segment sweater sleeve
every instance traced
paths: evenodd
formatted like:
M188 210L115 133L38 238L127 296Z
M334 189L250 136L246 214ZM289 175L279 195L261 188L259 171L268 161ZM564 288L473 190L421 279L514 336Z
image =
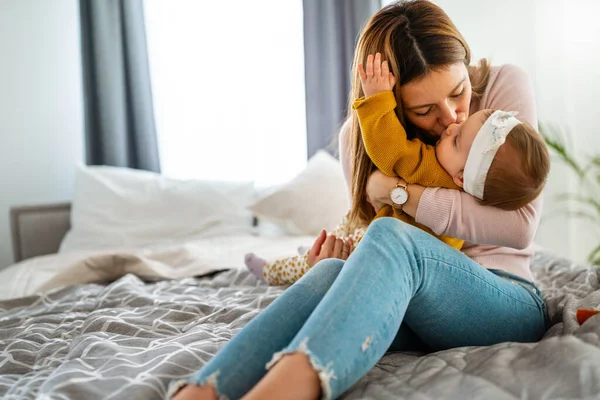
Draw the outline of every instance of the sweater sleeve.
M519 250L527 248L533 240L539 224L543 202L543 198L541 195L531 203L517 210L509 211L490 206L483 206L472 196L460 191L438 188L426 188L420 200L415 220L427 226L438 235L446 235L456 237L473 243L509 247ZM434 217L434 211L439 217ZM431 213L426 214L424 210Z
M421 196L416 215L416 221L431 228L436 234L443 234L456 237L474 243L510 247L517 249L524 249L532 242L539 223L543 200L543 194L530 204L518 210L508 211L489 206L483 206L473 197L467 193L455 190L435 188L426 188ZM513 65L503 65L490 80L487 90L482 99L481 109L488 108L519 111L517 117L537 128L537 117L533 87L530 79L524 70Z
M408 140L405 130L395 113L396 99L391 91L385 91L369 97L357 99L352 106L357 113L360 125L363 142L367 153L372 161L379 170L389 176L399 176L409 183L418 183L424 186L434 186L459 189L452 178L442 167L437 160L434 146L427 145L417 139Z
M520 67L512 64L506 64L501 66L497 72L488 84L489 89L485 94L482 100L480 109L494 109L508 111L518 111L517 118L523 122L527 122L536 129L538 128L537 112L533 84L527 72Z

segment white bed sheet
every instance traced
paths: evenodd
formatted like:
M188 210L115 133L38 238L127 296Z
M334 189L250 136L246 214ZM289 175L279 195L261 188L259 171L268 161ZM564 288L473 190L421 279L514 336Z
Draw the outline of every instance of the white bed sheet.
M134 249L118 249L89 252L55 254L33 258L13 265L0 272L0 300L21 297L67 285L114 279L129 273L152 279L173 279L200 275L223 269L234 269L245 268L244 255L251 251L264 258L270 258L297 255L299 246L310 246L315 238L311 236L291 236L271 237L247 235L240 235L216 237L178 244L154 246Z

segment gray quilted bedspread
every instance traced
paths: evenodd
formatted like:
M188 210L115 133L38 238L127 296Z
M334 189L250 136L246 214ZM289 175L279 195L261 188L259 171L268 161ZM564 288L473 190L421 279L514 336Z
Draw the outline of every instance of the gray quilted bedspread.
M106 285L86 284L56 290L45 294L0 302L0 396L5 399L39 398L48 399L160 399L164 397L170 380L189 376L205 362L238 331L281 293L281 288L261 286L245 272L232 270L207 278L145 283L132 274ZM553 326L539 343L503 343L489 347L466 347L425 355L399 353L386 355L371 372L353 386L342 399L591 399L600 398L600 316L594 317L579 327L574 314L578 307L600 308L600 273L597 267L579 266L540 252L533 260L533 270L547 302Z

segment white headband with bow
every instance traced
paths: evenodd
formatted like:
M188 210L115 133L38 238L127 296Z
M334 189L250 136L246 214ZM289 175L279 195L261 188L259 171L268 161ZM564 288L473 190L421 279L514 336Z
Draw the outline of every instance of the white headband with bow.
M479 199L483 199L484 189L486 178L491 164L499 148L505 142L506 137L515 126L521 123L515 116L519 112L513 111L508 112L499 110L493 113L486 121L477 134L473 142L465 165L463 177L463 186L465 191Z

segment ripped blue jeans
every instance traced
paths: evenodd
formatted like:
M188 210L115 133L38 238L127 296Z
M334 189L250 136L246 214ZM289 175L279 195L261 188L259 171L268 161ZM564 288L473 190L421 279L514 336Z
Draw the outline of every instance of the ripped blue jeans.
M410 350L439 350L462 346L489 345L505 341L532 342L540 340L546 329L546 308L540 293L533 283L505 272L485 269L460 252L419 229L393 218L382 218L374 221L355 250L345 262L338 259L323 259L249 323L205 365L185 383L213 385L220 396L231 400L238 399L248 392L285 353L305 352L320 377L323 399L335 399L368 372L387 351Z

